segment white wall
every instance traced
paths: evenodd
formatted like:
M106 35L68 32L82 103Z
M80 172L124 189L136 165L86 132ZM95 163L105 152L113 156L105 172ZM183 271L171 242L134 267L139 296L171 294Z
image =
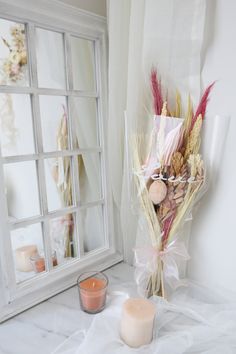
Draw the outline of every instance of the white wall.
M98 15L105 16L106 16L106 0L59 0L59 1L82 9L88 11L92 12Z
M236 145L236 43L235 39L236 27L236 22L235 18L236 10L236 4L235 0L207 0L207 7L205 41L202 55L203 65L202 77L204 87L211 81L218 80L214 89L211 100L208 107L208 118L217 114L231 116L231 122L224 150L223 159L218 161L215 160L219 166L218 173L215 173L213 182L210 189L201 203L194 221L190 244L190 251L192 258L190 262L188 271L190 276L201 281L218 285L236 291L236 215L235 217L236 187L235 179L236 171L235 155ZM206 142L210 141L206 138Z

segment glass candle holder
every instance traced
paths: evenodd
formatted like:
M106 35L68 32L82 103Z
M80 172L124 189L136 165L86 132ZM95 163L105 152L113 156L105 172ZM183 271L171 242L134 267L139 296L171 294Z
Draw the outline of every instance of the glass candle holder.
M33 269L36 273L39 273L45 271L45 258L44 254L39 254L32 256L30 259ZM57 266L58 263L57 262L56 252L54 250L52 253L52 260L53 266Z
M108 283L108 279L106 275L102 272L98 272L90 271L91 272L86 272L80 275L77 281L78 285L79 294L80 302L81 309L86 312L91 314L95 314L100 312L104 309L106 301L106 296Z

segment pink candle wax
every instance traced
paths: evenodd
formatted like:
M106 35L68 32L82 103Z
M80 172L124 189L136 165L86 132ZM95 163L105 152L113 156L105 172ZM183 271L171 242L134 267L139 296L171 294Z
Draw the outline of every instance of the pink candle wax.
M81 308L85 311L89 313L96 313L101 311L105 306L106 298L107 284L107 280L104 276L104 278L100 278L95 276L93 278L93 276L79 282L79 289ZM97 274L101 274L103 273L99 273Z

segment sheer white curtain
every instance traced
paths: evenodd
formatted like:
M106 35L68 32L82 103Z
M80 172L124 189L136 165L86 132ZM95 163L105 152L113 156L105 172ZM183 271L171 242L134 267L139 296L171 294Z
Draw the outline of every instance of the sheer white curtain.
M137 127L141 131L147 126L146 119L151 122L150 115L149 73L152 66L156 66L166 86L173 88L173 92L168 92L168 96L172 95L177 86L184 96L191 92L194 101L198 101L200 89L200 57L205 19L205 0L109 0L108 5L109 47L109 124L108 129L109 143L110 169L114 200L118 211L116 216L120 222L122 235L124 240L124 249L125 259L132 263L133 257L132 249L136 240L138 219L132 211L132 206L130 200L128 164L125 142L125 124L124 111L126 111L128 135L131 127L137 131ZM129 134L126 140L129 141Z

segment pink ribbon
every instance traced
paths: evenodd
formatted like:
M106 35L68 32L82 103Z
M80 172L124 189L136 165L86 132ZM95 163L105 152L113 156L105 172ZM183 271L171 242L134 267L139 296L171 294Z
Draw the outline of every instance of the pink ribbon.
M142 247L134 249L136 270L135 271L135 279L139 287L144 291L147 287L148 282L152 274L157 273L157 276L161 276L161 260L163 263L163 267L164 281L169 284L172 289L174 289L183 284L183 280L181 280L179 276L178 263L177 265L178 260L186 260L190 259L189 255L186 248L185 244L177 238L168 244L165 249L161 251L155 247Z

